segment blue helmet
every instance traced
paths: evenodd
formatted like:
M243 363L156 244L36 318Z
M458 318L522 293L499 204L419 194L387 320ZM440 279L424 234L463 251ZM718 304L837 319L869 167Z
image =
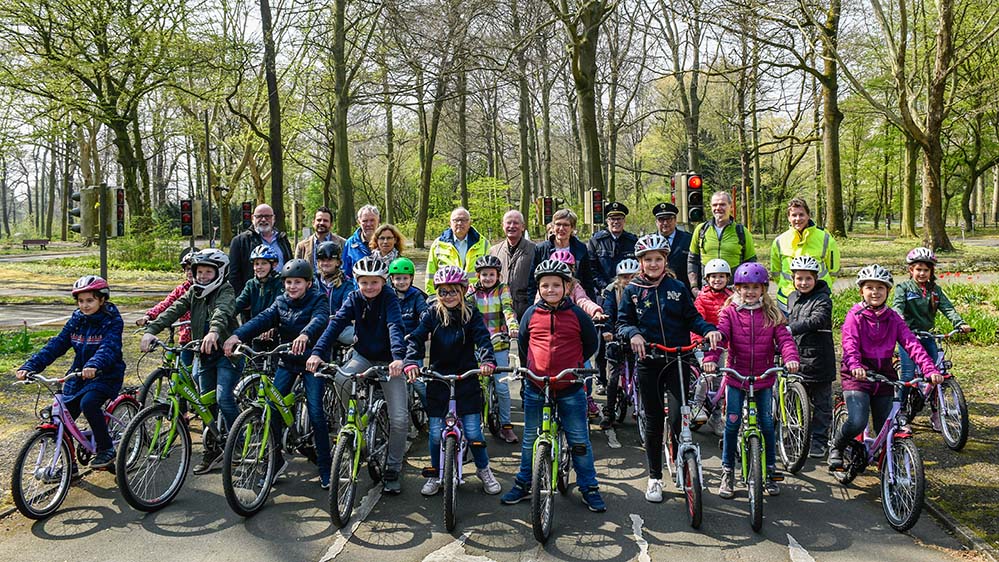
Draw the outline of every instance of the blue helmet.
M275 262L279 261L279 257L267 244L260 244L253 249L250 255L250 261L261 259L269 260Z

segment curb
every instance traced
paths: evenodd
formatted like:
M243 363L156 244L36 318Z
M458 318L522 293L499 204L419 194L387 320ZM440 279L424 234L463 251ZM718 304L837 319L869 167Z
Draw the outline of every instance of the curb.
M994 562L999 562L999 551L990 544L982 539L968 527L958 521L946 512L935 502L926 497L924 504L928 512L949 532L953 535L967 548L982 554L985 558Z

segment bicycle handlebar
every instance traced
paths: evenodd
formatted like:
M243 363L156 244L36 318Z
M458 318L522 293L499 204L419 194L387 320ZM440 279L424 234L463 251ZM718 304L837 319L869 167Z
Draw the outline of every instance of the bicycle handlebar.
M236 346L233 354L240 355L244 355L252 359L286 353L291 349L291 343L282 344L269 351L256 351L245 344L241 343Z
M578 382L584 381L599 373L598 369L586 368L573 368L565 369L555 376L549 377L538 376L532 371L525 367L513 368L509 367L496 368L496 372L505 373L512 373L507 377L500 379L505 382L510 379L519 379L528 378L536 382L544 384L561 381L571 375ZM590 375L592 376L580 378L579 375Z
M914 388L919 388L920 384L919 379L914 379L911 381L890 380L877 372L868 370L867 375L868 380L874 382L887 384L897 388L907 387Z
M726 375L730 375L741 382L750 382L750 383L765 379L771 376L775 376L780 373L787 372L785 368L780 366L776 366L769 369L762 374L757 376L744 376L736 370L725 367L718 368L718 372Z
M448 383L455 382L468 378L481 375L481 369L473 369L460 374L454 374L448 375L442 374L429 368L423 368L419 370L419 378L427 380L437 380Z
M72 371L59 378L49 378L45 377L39 373L29 372L23 381L16 381L15 384L27 384L39 382L49 384L62 384L72 379L82 375L82 371Z
M918 338L932 338L938 341L942 341L960 333L964 333L962 329L956 328L951 331L946 333L937 333L921 330L917 330L912 333ZM975 328L971 328L970 333L975 332Z
M316 371L315 376L331 380L335 380L335 375L339 374L351 379L369 379L381 382L386 381L390 378L387 374L386 366L374 365L363 371L353 373L345 371L338 365L331 363L326 363L321 368Z
M661 351L667 353L671 353L680 354L687 353L703 346L703 343L693 343L687 346L673 347L666 346L655 343L649 342L645 344L649 351Z

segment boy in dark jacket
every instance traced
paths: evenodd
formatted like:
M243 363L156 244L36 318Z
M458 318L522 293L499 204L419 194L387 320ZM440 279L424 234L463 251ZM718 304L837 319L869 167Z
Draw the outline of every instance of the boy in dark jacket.
M249 312L250 319L269 307L283 290L284 284L275 268L278 262L278 256L268 245L260 244L252 251L250 256L254 277L248 281L236 299L235 305L237 313Z
M351 292L358 288L353 279L346 277L343 271L341 262L342 248L337 242L327 241L319 244L315 252L318 269L315 278L315 283L324 293L328 299L328 307L331 318L341 307ZM354 329L351 324L342 331L337 341L342 345L347 346L352 345L354 341Z
M812 432L809 458L824 458L828 449L828 431L832 422L832 384L836 376L836 361L832 330L832 302L830 288L826 282L817 278L822 265L814 258L802 255L791 260L790 268L795 289L788 298L788 325L797 347L800 358L800 374L812 406L811 428Z
M389 266L389 273L392 286L399 300L404 328L404 334L407 338L418 326L423 313L428 308L427 295L413 284L415 272L415 264L409 259L402 256L392 261ZM428 407L426 383L422 380L417 379L408 383L415 388L424 409Z

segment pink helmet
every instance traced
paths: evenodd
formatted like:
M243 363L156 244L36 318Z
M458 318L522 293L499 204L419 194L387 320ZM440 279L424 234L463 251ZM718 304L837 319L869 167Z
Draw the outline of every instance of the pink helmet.
M769 275L767 269L761 264L757 262L748 262L740 265L735 271L733 277L733 285L744 284L757 283L765 285L769 284Z
M454 284L468 287L468 279L466 273L459 267L451 265L447 265L438 270L434 275L433 280L435 288L443 285Z
M74 297L79 294L85 292L93 292L104 297L105 299L109 298L109 286L106 280L99 276L95 275L85 275L77 280L73 285L71 293Z
M574 256L568 248L561 248L553 251L549 258L549 259L561 262L571 266L575 265L576 261Z

